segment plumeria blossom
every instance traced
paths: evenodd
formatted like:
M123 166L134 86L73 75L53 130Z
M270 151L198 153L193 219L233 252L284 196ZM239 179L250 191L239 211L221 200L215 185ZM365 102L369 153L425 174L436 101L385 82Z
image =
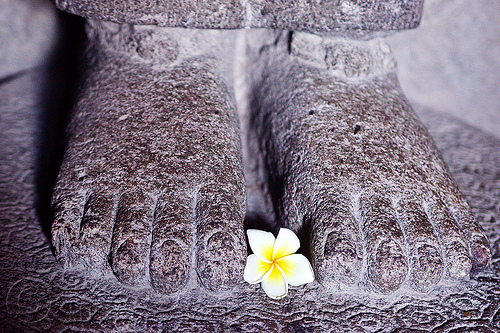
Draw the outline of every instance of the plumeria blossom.
M314 281L314 274L311 265L306 257L300 254L294 254L300 248L300 242L297 236L289 229L281 228L276 238L272 233L259 230L251 229L247 230L248 240L253 253L248 257L244 273L244 280L251 284L261 283L261 286L268 296L274 299L280 299L286 296L288 292L288 285L297 286Z

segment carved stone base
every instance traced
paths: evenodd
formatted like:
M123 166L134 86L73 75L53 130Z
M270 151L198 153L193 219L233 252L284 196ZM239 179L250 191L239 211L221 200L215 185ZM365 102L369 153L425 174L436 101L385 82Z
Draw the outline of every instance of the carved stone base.
M123 286L112 276L99 280L93 280L78 272L64 271L55 260L37 214L36 208L44 189L37 185L41 139L39 121L46 111L47 104L44 100L48 76L43 72L33 71L0 84L0 330L5 332L118 331L165 331L174 332L215 331L310 332L314 331L379 332L409 331L458 332L494 332L500 329L500 141L475 128L470 127L452 118L422 109L420 114L440 148L454 176L467 197L476 216L486 231L492 244L493 261L491 266L470 281L455 285L442 285L430 294L420 294L404 289L388 296L356 293L325 294L322 287L315 283L290 290L289 297L281 300L270 300L257 285L245 285L223 295L215 296L201 290L190 290L181 296L167 297L156 294L149 290L130 289Z

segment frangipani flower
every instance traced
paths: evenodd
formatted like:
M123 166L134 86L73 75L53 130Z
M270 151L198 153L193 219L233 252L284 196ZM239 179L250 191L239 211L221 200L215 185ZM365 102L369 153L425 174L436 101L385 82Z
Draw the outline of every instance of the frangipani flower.
M248 240L253 253L248 257L244 273L244 280L251 284L261 283L261 286L268 296L274 299L279 299L285 297L288 292L288 285L297 286L314 281L314 274L311 265L306 257L300 254L293 254L300 248L300 242L297 236L289 229L281 228L276 238L272 233L259 230L251 229L247 230Z

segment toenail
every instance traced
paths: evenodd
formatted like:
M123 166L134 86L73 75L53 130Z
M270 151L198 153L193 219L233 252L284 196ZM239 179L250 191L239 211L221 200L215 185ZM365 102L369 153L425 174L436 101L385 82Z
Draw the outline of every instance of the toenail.
M151 253L150 269L151 283L154 289L162 293L171 293L177 290L185 284L189 265L188 259L183 250L174 240L166 240L157 250Z
M370 277L376 286L383 292L388 292L397 289L405 279L408 271L408 266L405 258L399 245L390 241L383 241L378 247L375 253L373 261L369 266L369 273Z
M476 268L482 268L488 265L489 262L491 258L491 252L490 248L480 243L474 243L471 245L472 263L473 267Z
M207 250L212 254L218 258L223 258L229 253L234 251L234 246L233 237L226 232L217 232L208 239L207 244Z

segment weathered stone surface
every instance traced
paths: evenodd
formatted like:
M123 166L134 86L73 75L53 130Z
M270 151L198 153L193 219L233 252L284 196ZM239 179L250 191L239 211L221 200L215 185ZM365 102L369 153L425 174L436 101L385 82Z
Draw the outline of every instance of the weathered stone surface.
M250 86L249 90L251 127L255 131L267 175L264 179L268 184L279 224L305 236L303 241L310 244L311 257L318 280L326 287L336 289L343 283L382 292L392 291L407 283L419 291L431 288L430 281L467 279L471 268L478 269L489 261L489 244L483 232L478 226L431 138L416 117L398 85L394 64L388 47L381 40L357 41L319 37L304 33L263 32L259 34L249 34L248 55ZM351 278L345 281L346 271Z
M114 274L122 284L137 287L153 286L157 291L170 294L195 285L201 285L211 291L225 290L242 281L246 252L243 228L246 193L242 162L238 120L231 77L235 31L203 30L123 25L97 21L88 24L89 64L68 130L68 143L52 199L55 214L52 226L52 241L56 256L64 267L83 269L94 275Z
M161 296L148 290L139 290L121 286L113 276L94 280L83 272L63 270L56 261L50 249L50 243L44 234L35 210L35 203L40 193L35 186L35 177L39 170L36 157L40 141L37 119L43 110L40 100L40 88L47 84L47 75L32 72L0 86L0 236L0 321L2 330L7 332L134 331L167 331L190 332L198 330L211 331L272 331L293 332L334 331L359 332L389 332L410 331L457 332L466 331L495 332L500 330L500 141L451 118L426 111L420 113L421 118L430 130L453 174L470 203L474 214L486 231L491 242L494 256L491 267L469 281L453 285L441 285L429 294L414 293L408 290L383 297L371 294L333 293L327 295L317 283L299 288L292 288L289 297L279 301L269 300L258 286L244 285L230 293L217 296L195 289L173 297Z
M398 1L392 0L356 1L334 0L316 2L305 0L294 1L282 0L224 0L216 1L182 0L141 1L125 0L114 1L102 0L56 0L56 4L61 9L85 17L122 23L147 24L174 27L197 28L221 28L225 29L244 28L267 28L282 29L320 33L335 33L343 30L362 31L387 31L408 29L416 27L421 19L423 0Z

